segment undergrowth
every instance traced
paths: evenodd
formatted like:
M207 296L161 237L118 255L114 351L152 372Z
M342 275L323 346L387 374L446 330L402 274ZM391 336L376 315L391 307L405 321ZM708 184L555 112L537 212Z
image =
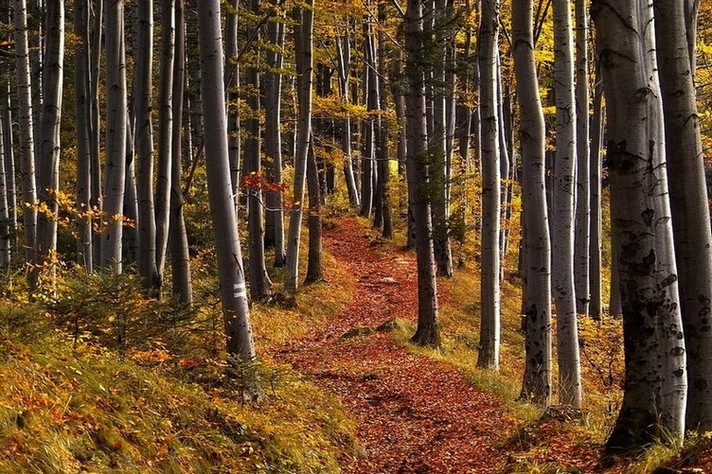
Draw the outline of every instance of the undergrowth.
M67 472L188 473L195 472L314 473L340 472L339 461L351 457L356 449L354 423L337 398L318 389L298 373L263 356L254 366L264 397L257 405L242 402L240 382L223 356L224 340L216 280L212 277L207 252L194 258L198 280L195 309L181 308L171 302L144 297L137 278L129 273L119 276L100 274L85 276L61 272L52 286L33 303L10 296L0 303L0 472ZM322 323L345 303L353 283L330 256L325 257L329 280L305 287L296 298L251 305L258 353L268 352L269 347L305 333L314 324Z

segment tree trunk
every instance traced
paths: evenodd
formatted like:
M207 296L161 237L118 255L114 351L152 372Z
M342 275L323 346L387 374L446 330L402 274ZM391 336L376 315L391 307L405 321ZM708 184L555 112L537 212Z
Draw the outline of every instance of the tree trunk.
M309 205L308 218L309 244L307 269L305 283L311 283L323 281L322 249L322 229L321 206L321 190L319 183L316 156L314 149L314 140L312 134L311 143L309 147L307 167L307 181Z
M266 267L264 245L264 237L265 233L262 194L260 187L256 186L251 189L245 185L245 190L248 194L248 244L250 292L253 301L265 301L271 294L271 282L267 273ZM245 162L244 170L247 176L261 176L261 130L259 117L260 109L260 75L255 57L252 64L247 66L246 85L250 90L246 94L246 104L251 110L250 116L243 122L247 136L245 142L244 158ZM250 0L248 4L251 13L256 16L260 14L260 7L259 0ZM260 35L257 31L250 36L259 42ZM257 57L260 49L254 48Z
M663 1L656 0L655 5L655 27L658 47L657 52L665 121L665 137L676 260L678 264L681 309L683 317L688 370L687 427L703 432L712 430L712 333L710 329L710 316L712 301L712 234L710 223L704 161L692 68L687 50L685 11L681 2Z
M183 209L184 201L181 187L182 161L183 154L182 131L184 100L185 72L185 55L186 29L184 17L184 0L177 0L175 14L176 33L175 44L175 56L172 99L174 116L172 131L172 144L171 148L172 158L170 208L169 245L172 273L172 289L175 299L182 305L192 305L192 291L189 248Z
M75 96L75 118L77 126L77 182L76 186L77 200L77 209L80 214L77 231L77 247L78 263L83 266L87 273L91 273L93 269L92 240L92 222L89 212L91 208L91 147L90 143L91 123L89 46L90 42L89 17L90 0L75 0L74 9L74 32L80 40L75 45L75 74L74 78Z
M285 247L283 199L281 186L283 178L282 169L281 100L282 78L283 56L282 51L284 47L285 35L285 26L283 21L268 23L267 28L268 40L273 49L268 49L266 53L267 66L273 69L265 74L264 86L265 90L265 138L264 149L267 160L267 178L270 184L277 187L266 191L267 219L265 244L274 248L275 257L274 267L282 267L285 263Z
M379 129L377 134L378 142L378 150L377 155L380 159L377 163L377 192L381 203L382 225L382 236L386 239L392 239L393 233L392 211L390 201L390 156L389 145L391 133L391 126L389 121L384 115L387 110L387 84L389 80L386 62L386 41L383 29L386 23L385 1L381 0L378 7L380 27L378 31L378 43L379 47L378 58L378 69L382 76L379 81L379 109L381 114L379 118Z
M48 264L54 273L54 265L51 263L57 248L57 221L58 205L56 196L59 186L60 134L64 73L64 29L65 13L63 0L47 0L46 11L47 33L42 87L43 93L40 136L41 140L38 158L38 196L40 204L46 206L46 210L39 215L37 234L38 263Z
M576 36L575 40L576 58L576 80L575 91L576 101L577 169L576 178L577 182L575 228L574 257L574 269L576 304L576 312L581 315L588 315L590 298L590 230L591 208L590 157L589 102L590 93L588 83L588 14L585 0L575 0Z
M665 159L663 112L657 74L652 1L597 0L590 11L598 29L607 33L597 35L597 49L604 82L609 121L607 153L611 186L611 213L612 231L618 243L614 257L619 263L620 287L622 301L625 357L625 387L621 410L612 433L606 444L606 453L633 453L658 440L675 441L683 438L687 388L685 352L669 204Z
M344 120L343 126L342 143L342 151L344 155L344 161L343 166L347 189L351 206L356 208L360 207L360 199L353 167L352 158L352 147L351 138L352 122L351 118L347 116ZM337 40L337 51L339 86L339 90L342 102L349 104L349 83L351 63L351 53L350 40L348 34L345 36L340 36Z
M237 61L238 49L238 18L239 0L228 0L226 9L225 34L225 87L228 93L227 97L229 150L231 179L236 205L238 201L238 189L240 185L240 174L241 166L240 159L241 149L240 126L240 116L237 103L239 98L238 91L240 87L240 69Z
M154 15L152 2L138 2L138 15L135 74L134 81L134 106L137 158L136 172L138 207L138 270L146 289L155 293L160 286L156 255L156 229L154 191L154 150L152 116L152 88Z
M408 0L407 6L405 30L406 38L406 75L409 87L406 105L408 144L407 166L408 186L412 188L413 203L412 207L416 234L416 253L418 273L418 325L412 341L419 345L440 346L440 338L438 318L437 285L434 260L432 226L430 205L427 132L424 70L427 59L423 57L423 7L422 0Z
M10 97L10 87L9 82L6 84L0 84L0 111L2 119L3 134L4 158L8 212L11 252L13 254L12 249L17 249L17 195L16 191L14 143L12 129L12 111Z
M521 398L542 405L548 405L551 395L551 320L550 245L545 190L545 134L543 110L539 93L534 50L533 23L532 19L533 7L532 0L519 0L512 3L512 27L513 53L518 96L521 111L520 140L522 148L522 166L523 208L525 233L526 283L523 308L526 319L526 340L525 344L526 362Z
M5 159L8 152L5 147L3 121L3 117L0 115L0 269L5 270L9 269L11 262L11 247L10 224L7 196L7 175L5 165Z
M483 223L481 241L481 312L480 344L477 363L478 367L498 369L499 365L500 321L500 259L499 238L501 213L500 190L501 183L500 168L500 154L497 83L499 15L499 0L483 0L482 5L482 19L480 26L478 43L479 47L478 58L480 66L480 111L482 118L481 138L483 171L482 176L482 207Z
M206 166L210 207L212 217L224 316L228 355L248 362L255 358L250 318L235 210L229 164L223 69L223 51L220 29L220 0L201 0L198 4L199 38L201 65L201 92L205 132Z
M288 274L285 284L286 289L293 292L297 290L299 283L299 259L301 224L303 210L304 192L308 154L311 132L313 65L312 47L313 39L313 0L307 0L307 8L296 8L294 12L295 25L294 30L296 50L297 90L299 108L297 128L296 149L294 160L294 202L291 209L288 234L287 261Z
M100 148L101 137L99 91L99 80L102 45L102 25L104 0L92 0L92 11L93 15L90 19L90 105L91 114L90 139L91 163L90 169L91 179L91 206L93 211L101 212L103 205L103 197ZM92 241L93 260L94 266L101 265L101 235L94 231Z
M170 216L170 197L172 166L172 147L174 120L173 101L172 97L173 89L175 54L175 0L161 0L161 60L159 82L159 128L158 139L157 180L155 199L156 245L156 265L158 276L158 289L162 286L164 275L168 241Z
M37 199L34 148L34 137L32 103L28 38L27 7L25 0L14 0L14 16L16 59L18 111L18 120L19 126L18 133L20 158L19 156L20 166L19 175L22 188L22 198L25 258L28 263L36 263L37 210L35 205ZM32 288L34 284L32 271L30 274L30 287Z
M571 405L578 408L581 404L581 381L574 276L574 230L572 226L574 219L576 167L577 160L576 145L576 116L574 90L573 44L570 0L553 0L555 56L554 74L556 105L556 141L554 201L554 221L552 267L553 283L557 314L557 337L560 391L559 400L561 404Z
M602 240L603 236L602 229L602 185L601 181L602 163L604 112L602 104L603 86L597 70L597 75L593 107L592 134L590 152L590 186L591 190L590 215L590 269L589 273L590 281L590 295L589 313L592 318L600 320L603 314L602 283Z

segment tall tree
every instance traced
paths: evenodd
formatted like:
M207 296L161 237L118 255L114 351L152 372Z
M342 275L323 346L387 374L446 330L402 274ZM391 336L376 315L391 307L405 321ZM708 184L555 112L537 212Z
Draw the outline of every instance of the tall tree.
M182 130L184 103L186 50L185 52L186 30L184 15L184 0L177 0L175 8L176 35L175 40L175 56L172 100L174 116L172 131L172 143L171 150L172 156L169 241L172 273L173 295L180 304L187 305L192 303L192 290L188 241L183 209L184 201L181 185L183 150L183 128Z
M501 180L500 171L500 154L497 82L499 17L499 0L483 0L482 5L482 14L478 43L479 47L478 56L480 72L480 93L482 172L482 226L481 249L482 256L481 273L481 316L480 345L477 366L497 369L499 364L500 320L500 254L499 241L501 210L500 193Z
M551 302L550 245L545 190L545 131L543 111L539 92L536 65L534 55L533 0L519 0L512 3L512 34L515 74L517 81L517 94L521 108L520 135L522 163L523 211L525 232L526 284L523 307L526 320L525 369L522 393L522 398L546 406L551 398L551 369L552 363L551 340Z
M712 430L712 333L710 329L710 317L712 302L712 234L710 224L703 149L701 140L692 65L687 51L688 41L684 2L655 0L655 27L657 42L657 55L665 120L665 137L673 228L675 241L675 254L679 270L681 307L684 327L688 374L687 429Z
M423 53L424 47L423 0L408 0L405 21L406 49L406 76L408 80L408 88L406 104L408 143L407 165L408 181L413 201L412 209L416 236L416 254L418 274L418 322L416 332L412 338L416 344L436 346L440 345L440 335L438 317L437 285L433 249L433 241L429 184L429 178L425 84L426 60Z
M597 35L597 52L604 82L609 121L607 153L611 190L611 213L612 231L617 243L613 257L618 260L623 319L625 362L625 387L621 410L606 447L608 453L632 453L659 439L680 440L684 434L687 385L685 362L686 355L678 291L678 274L675 260L665 164L663 109L658 79L652 1L595 0L591 12L598 31L607 33Z
M310 144L312 115L313 54L313 0L308 0L305 7L295 8L293 15L295 20L294 33L294 40L296 47L297 98L299 106L296 139L296 151L294 159L294 185L293 192L294 200L290 214L287 247L287 262L288 276L285 283L286 288L290 291L296 291L299 284L299 255L301 224L303 211L304 193L308 153Z
M52 254L56 252L57 242L57 217L58 207L56 194L59 189L60 133L64 74L64 32L65 12L63 0L48 0L46 6L46 26L47 32L45 41L43 82L42 86L43 94L40 136L41 140L38 157L38 191L39 202L47 207L39 217L37 235L38 260L43 263L51 261Z
M7 152L5 145L4 136L3 118L0 114L0 269L5 270L9 268L11 261L11 247L10 222L7 195L7 175L5 165L5 156Z
M172 100L174 75L176 26L175 21L175 0L161 0L161 57L159 83L159 120L157 174L157 181L155 199L156 243L156 265L160 286L163 279L167 252L170 216L170 196L172 168L172 149L174 121L173 98Z
M588 36L588 14L585 0L575 0L575 25L576 77L575 92L576 114L576 147L577 165L576 180L577 184L576 201L574 257L574 269L576 302L577 314L588 315L589 311L590 291L589 279L590 265L590 230L591 208L590 154L589 97Z
M223 60L223 49L220 26L220 0L201 0L198 4L199 40L201 64L200 90L202 98L209 200L215 240L228 354L244 361L251 361L255 355L245 281L230 174L227 127L226 123Z
M603 312L602 283L601 275L602 269L602 183L601 178L602 164L604 113L602 101L603 97L603 85L597 70L597 75L594 95L590 156L590 185L591 193L590 210L590 269L589 273L590 281L590 294L589 313L593 319L601 319Z
M265 231L262 192L258 185L251 189L247 189L248 195L247 201L248 207L248 242L250 291L253 300L257 301L266 300L271 294L271 283L266 268L264 242ZM251 109L251 113L244 121L243 125L247 134L244 145L244 170L246 175L260 176L262 169L261 153L260 98L260 76L258 60L259 50L255 47L255 56L247 68L245 81L249 91L246 95L246 105ZM249 0L248 7L251 13L256 17L260 14L260 0ZM256 24L250 36L254 41L258 41L260 37L259 30L262 25Z
M138 19L135 52L136 64L134 70L134 114L135 118L137 162L136 169L138 209L138 270L146 288L154 291L159 288L159 277L156 262L156 228L154 190L154 148L152 114L153 87L152 83L153 67L153 45L154 15L152 2L139 2L137 6Z
M576 166L577 160L576 116L574 79L573 43L570 0L553 0L554 37L554 74L556 109L555 182L553 200L553 262L552 266L553 286L556 301L558 357L560 390L560 403L579 407L581 403L581 381L574 276L574 230L571 224L574 222Z
M393 235L392 211L390 201L390 154L389 145L391 134L391 123L385 115L387 108L387 84L389 80L386 62L386 38L383 30L386 26L386 12L384 0L380 0L378 6L378 19L380 26L377 37L378 43L378 70L381 76L378 81L379 109L378 127L376 135L377 141L377 155L379 159L377 163L377 181L376 192L380 205L378 209L380 216L375 216L382 229L382 236L387 239L391 239Z
M28 39L27 4L25 0L15 0L13 4L14 8L14 36L16 52L17 90L18 107L19 139L19 172L22 190L24 239L26 262L35 263L35 250L37 230L37 210L35 203L37 199L34 148L34 137L31 80Z
M90 14L89 10L90 4L89 0L75 0L74 7L74 32L79 39L75 46L75 72L74 77L75 99L75 118L77 126L77 182L76 186L77 200L77 207L82 215L78 223L77 251L78 261L89 274L93 271L92 230L92 220L89 212L91 208L91 148L90 137L91 133L90 72L90 58L89 54L90 36L89 22Z
M3 136L4 159L6 186L10 239L10 243L13 249L17 247L17 195L16 191L14 143L12 129L12 110L10 96L10 87L9 80L7 84L0 84L0 113L2 118Z
M267 38L271 47L266 50L266 63L270 69L264 76L264 91L265 131L264 150L266 158L266 169L268 181L277 188L266 190L266 205L267 209L265 235L265 244L274 248L274 267L282 267L285 263L285 247L283 198L281 184L283 180L282 143L281 125L282 115L281 107L282 95L282 78L283 56L282 51L285 39L285 25L283 19L274 20L267 24ZM276 4L271 8L279 8Z
M125 186L126 165L127 99L124 24L124 0L105 0L106 42L106 85L107 107L106 132L106 173L103 203L107 229L102 236L101 255L101 267L110 268L117 273L122 272L122 234L123 226L122 215Z
M356 207L360 207L360 198L352 162L352 141L351 131L352 121L348 114L343 121L342 144L342 151L344 155L344 159L343 170L350 202L351 206ZM347 34L337 39L337 65L339 90L342 101L348 104L350 98L349 91L351 64L351 48L347 25Z
M231 179L234 194L237 203L237 190L239 186L241 165L240 164L241 147L240 128L240 117L237 103L239 98L238 91L240 87L240 71L237 59L238 53L238 12L240 0L231 0L227 3L226 10L225 33L225 87L228 93L227 97L229 148Z

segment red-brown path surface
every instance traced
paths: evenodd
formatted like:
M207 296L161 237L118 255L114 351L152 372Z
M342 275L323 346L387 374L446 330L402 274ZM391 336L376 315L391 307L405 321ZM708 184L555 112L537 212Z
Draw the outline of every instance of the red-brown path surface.
M456 369L427 357L413 354L394 342L390 334L379 332L347 339L340 338L349 329L367 326L374 329L395 315L415 318L417 297L416 268L413 255L399 250L377 251L362 226L351 216L340 220L336 227L325 232L324 241L329 251L358 280L353 295L342 312L302 338L273 349L276 359L292 364L297 370L311 377L320 388L336 393L357 421L359 442L365 449L365 456L345 462L344 471L348 473L481 473L496 472L505 463L504 454L496 447L512 420L499 408L500 402L491 395L480 392L467 383Z

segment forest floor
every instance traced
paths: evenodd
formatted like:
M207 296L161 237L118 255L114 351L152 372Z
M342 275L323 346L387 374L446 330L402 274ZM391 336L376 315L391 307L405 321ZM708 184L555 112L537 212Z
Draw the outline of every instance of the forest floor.
M498 397L475 388L456 367L410 351L381 326L397 317L413 319L417 313L417 273L414 255L379 241L353 217L345 217L325 232L324 243L328 250L354 277L357 284L351 300L340 313L300 338L271 349L276 360L289 363L297 370L311 377L317 386L337 394L358 424L358 438L364 450L354 459L343 460L345 473L477 473L500 472L512 461L507 438L513 434L513 427L522 424L506 411ZM441 304L449 299L447 289L441 285L438 293ZM575 453L558 453L568 459L576 459Z
M340 460L345 473L472 473L510 472L650 472L635 461L624 461L606 469L597 466L602 450L601 445L576 437L577 421L565 410L550 410L533 423L517 418L498 395L476 388L459 368L412 350L392 333L403 319L413 321L417 314L417 274L414 254L381 241L354 216L340 219L324 232L324 246L357 282L350 300L339 313L301 337L273 346L268 350L276 361L288 363L312 380L317 387L337 395L357 424L358 449L356 455ZM447 284L438 287L440 305L447 305L450 297ZM701 472L705 471L671 469L657 472Z

